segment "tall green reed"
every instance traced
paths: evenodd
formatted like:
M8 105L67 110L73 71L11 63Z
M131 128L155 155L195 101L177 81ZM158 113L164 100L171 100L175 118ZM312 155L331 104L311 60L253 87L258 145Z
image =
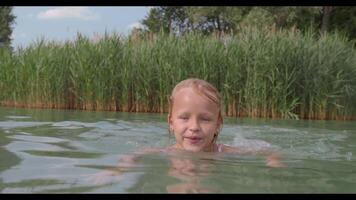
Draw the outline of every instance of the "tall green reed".
M79 33L74 41L58 42L39 40L25 48L19 49L13 54L5 50L0 50L0 100L2 105L95 110L106 110L136 112L168 112L168 96L176 83L184 79L194 77L205 79L215 85L221 93L224 103L224 111L227 116L241 116L283 118L334 119L351 119L356 114L356 59L354 45L343 36L337 33L318 36L312 31L302 33L292 30L263 31L250 27L243 30L235 35L221 38L214 36L206 36L196 33L189 34L179 37L161 34L144 37L124 37L115 33L103 35L101 39L95 41Z

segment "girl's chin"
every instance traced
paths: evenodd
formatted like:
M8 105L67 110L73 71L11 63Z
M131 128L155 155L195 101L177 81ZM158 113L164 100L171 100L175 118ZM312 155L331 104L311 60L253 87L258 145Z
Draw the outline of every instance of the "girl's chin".
M202 152L203 150L203 148L199 146L185 145L183 145L184 150L195 152Z

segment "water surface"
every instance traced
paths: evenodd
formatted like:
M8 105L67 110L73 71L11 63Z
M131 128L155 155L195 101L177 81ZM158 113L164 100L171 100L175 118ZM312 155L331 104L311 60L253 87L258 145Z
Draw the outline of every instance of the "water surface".
M130 155L137 150L147 147L166 147L174 143L174 138L167 132L166 115L156 114L144 114L59 110L0 108L0 193L172 193L342 193L356 193L356 164L355 160L356 134L356 123L351 121L322 121L251 119L240 119L226 118L218 142L245 148L274 150L283 154L282 161L289 167L283 168L274 168L266 166L265 160L262 156L246 155L171 153L154 153L141 156L134 165L122 170L120 160L125 155ZM112 169L117 169L118 175L105 177L100 175Z

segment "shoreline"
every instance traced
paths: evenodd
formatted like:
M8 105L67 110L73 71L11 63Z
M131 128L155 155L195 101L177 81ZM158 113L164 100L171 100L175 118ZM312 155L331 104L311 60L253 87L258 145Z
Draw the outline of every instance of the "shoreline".
M102 106L83 108L76 108L72 106L64 105L59 105L52 103L34 103L30 104L26 103L10 102L0 102L0 107L12 108L35 109L41 109L64 110L84 111L113 112L137 113L142 113L163 114L169 112L164 110L162 111L150 111L139 109L131 111L127 109L113 109L112 110L113 106ZM317 116L300 118L296 119L291 119L292 120L315 120L336 121L356 121L356 116L350 116L344 117L346 116L337 117L339 116L328 117L324 115L323 117ZM235 112L228 112L236 115L226 115L225 111L224 117L239 118L244 118L267 119L289 119L291 118L285 118L278 116L266 115L262 116L250 115L243 113L238 114ZM110 108L112 109L106 109L102 107ZM255 113L263 113L257 111Z

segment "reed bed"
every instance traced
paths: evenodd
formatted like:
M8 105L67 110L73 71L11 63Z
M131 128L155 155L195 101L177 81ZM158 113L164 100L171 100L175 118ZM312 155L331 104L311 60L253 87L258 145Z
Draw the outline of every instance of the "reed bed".
M311 31L305 33L283 30L265 32L250 27L235 35L222 38L201 35L194 33L179 37L168 35L156 35L152 37L122 37L116 33L104 35L102 39L94 41L87 37L79 34L75 40L61 43L41 39L22 49L17 49L13 54L4 49L0 50L0 101L2 106L9 106L117 111L134 112L168 112L168 96L176 83L189 77L195 77L207 80L216 86L221 93L224 101L224 111L227 116L305 119L355 119L356 113L356 55L353 43L341 35L336 33L317 36Z

